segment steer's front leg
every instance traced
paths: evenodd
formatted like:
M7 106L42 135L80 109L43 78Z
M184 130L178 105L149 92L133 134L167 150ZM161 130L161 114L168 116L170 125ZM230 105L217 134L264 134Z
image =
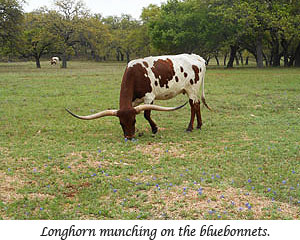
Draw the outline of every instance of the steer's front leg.
M148 120L149 123L151 127L152 131L153 134L157 133L158 129L156 124L155 123L151 118L151 110L145 110L144 112L144 116L146 120Z

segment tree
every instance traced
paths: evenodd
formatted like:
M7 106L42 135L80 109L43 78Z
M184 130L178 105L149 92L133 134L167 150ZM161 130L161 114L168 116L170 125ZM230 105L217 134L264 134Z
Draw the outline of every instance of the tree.
M5 48L5 50L9 51L15 48L16 44L16 41L19 37L19 35L22 29L21 27L23 19L23 12L21 4L21 2L16 0L0 0L0 48Z
M79 44L79 35L84 29L83 19L87 17L89 14L88 10L85 8L84 4L81 0L75 1L77 0L57 0L54 2L57 7L57 11L49 11L49 16L50 14L52 24L50 30L52 34L57 36L56 47L61 55L62 61L62 68L67 68L67 61L74 52L73 48L77 42Z
M84 32L83 30L80 34L80 45L84 47L87 50L85 51L90 50L91 55L96 61L105 60L107 55L108 55L109 49L109 45L111 41L112 36L108 29L108 26L103 23L101 17L102 16L96 15L94 16L88 17L83 20L84 28Z
M30 57L34 57L36 64L36 68L41 68L40 61L41 56L49 52L56 41L56 37L49 32L49 17L47 13L42 11L38 11L34 12L25 14L24 29L18 45L19 45L18 50L21 55L26 58Z

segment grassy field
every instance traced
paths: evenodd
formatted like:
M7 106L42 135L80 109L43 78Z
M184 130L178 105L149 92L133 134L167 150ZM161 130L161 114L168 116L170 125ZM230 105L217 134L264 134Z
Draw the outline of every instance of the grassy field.
M133 142L125 142L118 118L109 117L92 121L81 121L72 117L64 111L65 106L78 114L84 115L105 109L118 107L120 84L125 65L113 63L69 62L68 69L61 69L57 66L49 66L49 62L42 62L42 69L36 69L33 63L0 63L0 219L300 219L300 69L274 69L238 68L231 70L220 68L207 68L205 89L207 103L215 110L211 112L202 107L203 126L201 131L195 129L192 133L185 132L189 119L189 106L174 112L153 112L152 116L160 130L154 137L142 114L137 116L137 129L143 135ZM186 101L186 96L182 95L168 101L155 102L165 106L178 106Z

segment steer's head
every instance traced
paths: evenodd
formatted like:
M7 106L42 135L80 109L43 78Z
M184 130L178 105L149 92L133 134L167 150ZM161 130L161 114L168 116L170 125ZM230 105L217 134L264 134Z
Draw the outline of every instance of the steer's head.
M121 127L122 127L124 135L124 137L128 139L132 139L134 137L135 131L136 115L146 110L168 111L173 111L181 108L186 105L186 103L178 107L163 107L155 105L147 104L142 105L135 107L129 107L125 109L115 110L107 110L99 112L98 113L86 116L80 116L73 113L67 109L65 110L68 112L73 116L80 119L85 120L90 120L103 117L106 116L115 116L119 118Z
M121 110L117 111L117 115L119 118L120 124L122 128L124 135L124 137L128 139L132 139L134 136L135 132L136 114L138 114L135 108L129 108L131 109Z

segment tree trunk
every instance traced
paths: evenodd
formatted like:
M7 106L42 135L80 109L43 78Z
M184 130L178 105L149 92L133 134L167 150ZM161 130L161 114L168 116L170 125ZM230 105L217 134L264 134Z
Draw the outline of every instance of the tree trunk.
M272 46L271 53L270 65L272 65L274 67L279 67L280 65L281 53L280 55L279 49L279 45L278 34L277 30L273 29L270 31L272 40L271 42Z
M263 45L262 41L263 39L263 35L260 31L260 33L258 33L256 44L256 51L257 57L256 59L257 63L257 67L259 68L263 68L263 49L262 51Z
M40 58L37 56L35 56L36 66L37 68L41 68L40 62Z
M247 56L245 61L245 65L248 65L249 61L249 57Z
M227 52L224 57L224 66L226 66Z
M242 52L240 51L238 51L238 53L240 60L241 64L244 65L244 58L243 60Z
M239 66L239 57L236 55L235 57L236 65Z
M289 43L285 40L287 39L282 38L281 45L283 49L283 53L282 51L284 58L284 67L287 67L288 65L289 56L288 55L288 51Z
M300 43L299 43L296 49L295 56L295 65L294 66L296 67L300 67Z
M62 68L67 68L67 58L66 54L63 54L62 57Z
M129 51L126 51L126 55L127 63L131 62L130 61L130 55Z
M227 68L233 68L233 65L236 54L238 47L235 45L231 45L230 47L231 51L230 54L230 58L227 64Z
M219 60L217 55L215 55L215 59L217 63L217 66L221 65L219 64Z

